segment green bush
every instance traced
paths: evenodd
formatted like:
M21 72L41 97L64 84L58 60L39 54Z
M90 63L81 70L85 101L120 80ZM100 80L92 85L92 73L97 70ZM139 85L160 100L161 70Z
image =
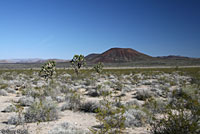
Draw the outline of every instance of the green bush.
M191 97L191 96L183 92L180 94L182 95L177 97L177 95L175 92L173 95L174 98L173 99L169 105L167 105L166 110L165 116L159 119L158 118L154 118L154 120L151 124L151 133L154 134L199 134L200 132L200 107L199 94L196 94L196 98L195 96Z
M104 96L103 95L103 99L104 100L100 101L100 108L97 109L96 119L100 122L101 126L100 130L90 129L93 134L110 134L112 133L117 134L121 134L123 129L125 128L124 125L125 119L124 115L125 111L125 107L122 105L118 107L114 106L114 104L119 103L121 102L120 98L116 98L114 102L111 101L111 95L107 96L108 95Z

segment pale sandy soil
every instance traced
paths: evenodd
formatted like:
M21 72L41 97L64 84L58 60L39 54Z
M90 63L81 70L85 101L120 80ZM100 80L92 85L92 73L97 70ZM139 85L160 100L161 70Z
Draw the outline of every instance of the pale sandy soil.
M98 125L98 122L97 122L93 113L74 112L69 110L65 110L67 111L60 112L58 120L49 122L43 122L38 124L36 123L29 123L24 125L25 128L28 128L29 133L32 134L48 134L48 131L52 129L58 125L62 123L67 122L79 128L87 130L92 126ZM13 125L9 125L5 123L7 122L10 116L15 114L14 112L10 113L8 113L0 112L0 130L6 129L13 130L23 129L23 126L21 125L17 126ZM19 97L16 97L16 94L8 94L8 96L0 96L0 111L4 110L5 108L11 104L19 99ZM148 133L147 128L139 127L141 128L133 128L135 129L128 128L123 131L128 134L146 134ZM89 101L92 98L88 98Z

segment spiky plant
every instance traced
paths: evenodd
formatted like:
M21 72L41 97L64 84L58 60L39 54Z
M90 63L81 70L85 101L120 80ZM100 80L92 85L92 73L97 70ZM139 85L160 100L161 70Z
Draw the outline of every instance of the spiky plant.
M104 65L102 64L104 63L100 62L93 67L93 68L97 73L101 74L103 70Z
M76 74L78 75L79 73L80 68L86 64L85 59L83 55L74 55L73 59L71 60L71 64Z
M55 74L56 66L55 68L56 64L55 61L49 61L45 63L42 67L39 73L40 76L44 78L46 79L44 80L52 79L54 72Z

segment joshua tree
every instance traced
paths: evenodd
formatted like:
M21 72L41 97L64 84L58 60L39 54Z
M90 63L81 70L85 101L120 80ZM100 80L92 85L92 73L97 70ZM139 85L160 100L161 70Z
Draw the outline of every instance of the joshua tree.
M53 74L55 73L55 68L56 70L55 65L56 67L55 61L49 61L45 63L42 67L39 73L40 76L45 78L47 81L50 77L52 79Z
M102 70L103 72L103 67L104 67L103 63L100 62L93 67L93 68L97 73L101 74Z
M71 64L74 69L75 72L78 76L80 68L86 64L85 61L85 59L83 55L74 55L73 59L71 60Z

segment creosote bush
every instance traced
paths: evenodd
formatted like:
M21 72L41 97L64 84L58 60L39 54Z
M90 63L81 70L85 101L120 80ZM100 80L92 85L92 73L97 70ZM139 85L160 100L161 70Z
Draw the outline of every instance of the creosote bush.
M174 97L173 99L170 103L166 108L166 114L160 119L154 118L154 120L151 124L151 133L154 134L199 134L200 132L200 106L199 93L195 96L191 96L186 93L182 92L178 97L176 92L174 92L172 97Z
M104 95L102 101L100 101L100 108L99 108L95 111L97 112L96 116L96 119L100 122L101 126L100 129L90 129L93 134L111 134L109 133L117 134L121 134L124 129L124 125L125 119L124 115L125 111L125 107L122 105L121 105L117 107L113 105L121 102L121 99L116 97L114 102L111 101L111 92L110 95Z

